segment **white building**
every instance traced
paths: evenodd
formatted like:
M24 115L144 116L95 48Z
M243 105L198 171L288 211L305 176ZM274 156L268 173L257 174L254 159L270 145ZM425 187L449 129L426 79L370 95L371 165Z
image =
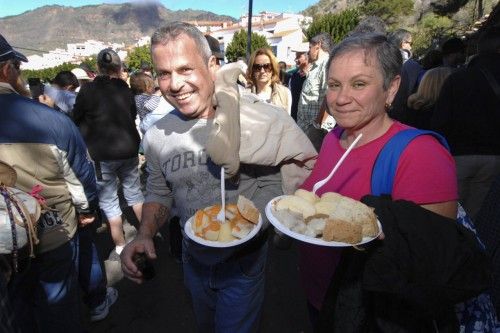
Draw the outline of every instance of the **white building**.
M48 52L50 53L45 53L41 55L36 55L28 56L28 63L22 63L22 69L30 69L34 70L54 67L62 64L66 62L73 62L74 58L72 54L63 49L57 49L53 50Z
M117 51L118 56L119 56L122 61L122 62L127 58L128 54L128 52L124 50L121 50Z
M122 60L126 58L128 54L126 50L122 50L126 46L122 43L105 43L100 41L88 40L81 43L67 43L67 50L61 49L56 49L40 55L33 55L28 57L28 63L22 63L22 69L28 69L35 70L55 67L67 62L78 64L85 58L94 56L103 49L107 48L111 48L116 51Z
M229 21L188 21L186 22L195 25L198 29L204 33L204 34L214 32L223 29L227 28L233 25L233 22Z
M258 16L252 16L252 31L265 37L270 45L274 53L279 61L284 61L289 65L294 64L295 53L290 51L293 47L298 45L304 41L306 37L303 32L302 27L313 20L302 15L281 13L260 12ZM225 50L226 46L232 41L234 34L242 29L247 30L248 20L248 16L242 16L238 23L223 29L218 30L211 33L212 36L218 39L221 45L221 50Z
M151 40L151 37L149 36L144 36L140 38L139 38L135 44L134 43L134 47L141 47L150 44Z
M109 46L100 41L92 40L88 40L81 43L68 43L67 48L68 52L76 56L83 57L88 57L97 54L101 50Z

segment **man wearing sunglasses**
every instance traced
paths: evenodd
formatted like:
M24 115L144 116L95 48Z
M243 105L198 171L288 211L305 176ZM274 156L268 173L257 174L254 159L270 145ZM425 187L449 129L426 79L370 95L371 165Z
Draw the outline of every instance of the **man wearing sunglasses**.
M310 70L304 82L298 106L297 117L297 125L301 128L311 141L318 152L324 136L324 131L314 126L316 121L320 115L320 111L326 91L327 84L326 77L326 68L332 43L330 35L326 33L322 33L312 38L309 42L309 50L308 55L311 65Z
M87 149L78 130L69 117L38 102L20 95L25 89L20 83L20 62L27 62L27 57L12 48L2 35L0 35L0 135L0 160L13 166L17 173L16 188L29 193L37 185L41 186L41 195L50 209L43 212L37 224L39 242L35 247L35 259L22 256L22 248L19 252L19 274L13 274L9 283L9 295L15 315L14 324L17 332L81 332L79 287L78 280L78 248L79 240L77 232L78 225L92 224L97 206L97 193L93 164L87 156Z

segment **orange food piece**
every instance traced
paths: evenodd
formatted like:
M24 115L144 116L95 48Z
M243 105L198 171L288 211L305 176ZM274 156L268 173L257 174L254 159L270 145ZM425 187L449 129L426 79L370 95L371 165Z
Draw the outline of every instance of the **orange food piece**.
M220 223L216 221L211 221L209 225L205 228L203 229L205 230L209 230L216 231L220 230Z
M204 209L204 212L210 216L211 218L216 216L219 212L221 208L221 205L219 204L215 204L217 205L210 206Z
M240 214L237 204L226 204L226 223L222 226L220 222L217 219L217 215L221 208L221 204L216 204L197 211L194 216L194 222L193 229L196 236L209 240L217 240L221 242L228 242L236 238L231 233L231 229L238 233L242 231L238 224L243 222L248 223L246 219Z

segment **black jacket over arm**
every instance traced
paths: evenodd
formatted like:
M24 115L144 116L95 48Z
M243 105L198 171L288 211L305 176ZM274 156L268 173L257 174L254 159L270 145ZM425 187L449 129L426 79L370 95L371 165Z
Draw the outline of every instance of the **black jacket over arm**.
M458 324L454 311L454 305L479 294L491 286L491 276L489 260L472 233L454 220L443 217L410 202L402 200L394 201L387 197L365 196L362 201L369 206L373 207L383 227L385 237L384 241L372 241L365 251L359 251L351 248L346 250L328 291L320 317L318 332L433 332L436 324L440 332L456 332Z

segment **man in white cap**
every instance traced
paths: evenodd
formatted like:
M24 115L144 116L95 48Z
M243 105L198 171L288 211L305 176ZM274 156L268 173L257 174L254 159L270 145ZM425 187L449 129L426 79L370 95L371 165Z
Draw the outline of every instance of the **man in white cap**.
M72 69L71 71L77 78L79 83L79 87L74 91L78 92L82 86L88 82L92 81L92 80L91 76L90 78L86 71L81 68L77 68L79 67Z

